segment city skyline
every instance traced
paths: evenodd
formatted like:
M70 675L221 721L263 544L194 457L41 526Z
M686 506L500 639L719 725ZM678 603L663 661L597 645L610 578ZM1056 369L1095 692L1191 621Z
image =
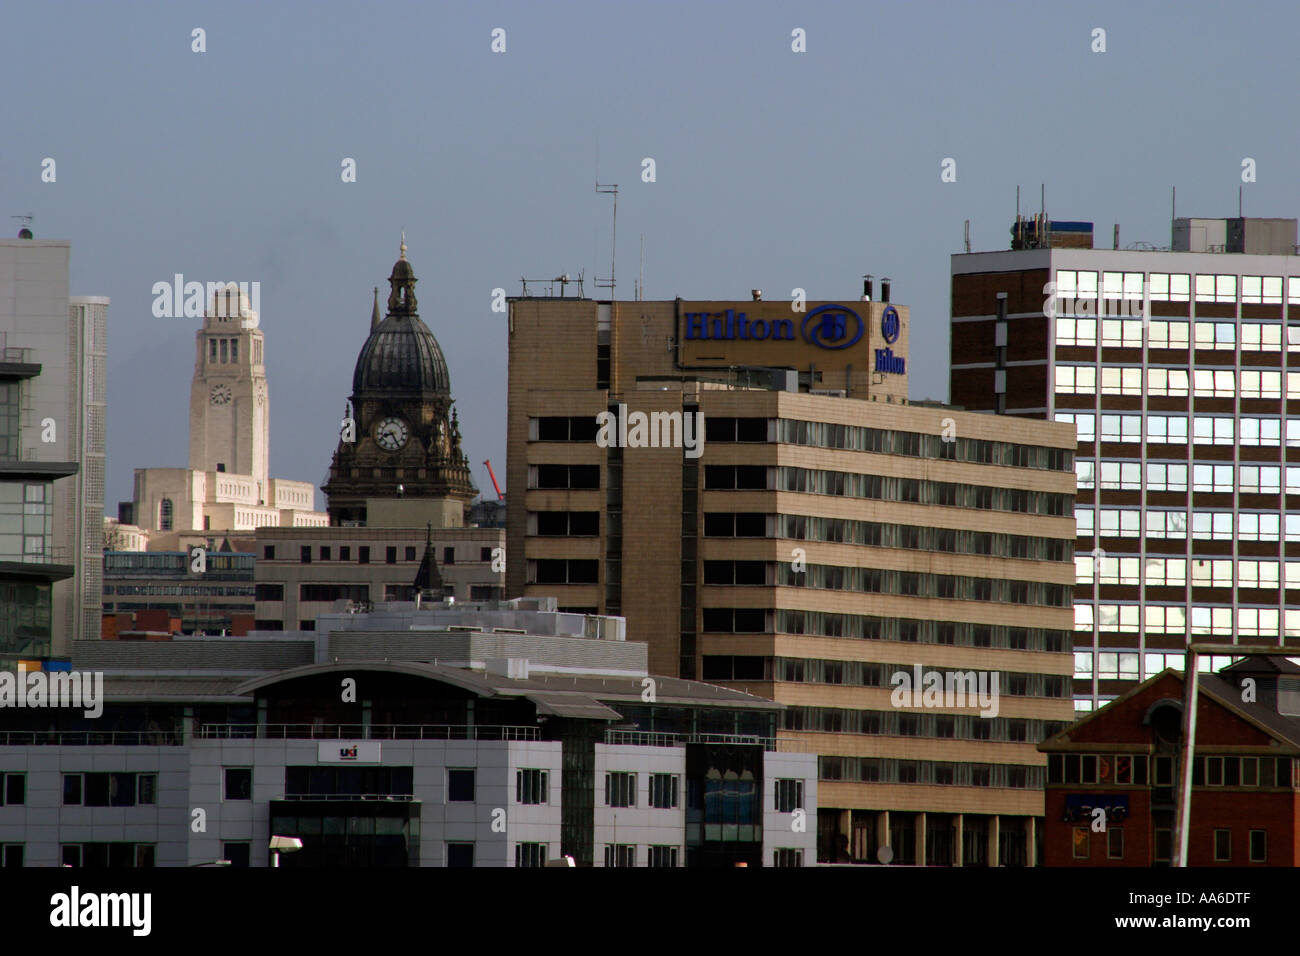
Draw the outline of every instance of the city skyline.
M1038 211L1040 182L1054 218L1094 220L1104 246L1118 220L1122 242L1168 243L1169 187L1178 186L1181 215L1232 215L1245 157L1257 161L1257 180L1244 186L1246 215L1294 215L1295 203L1281 175L1298 135L1269 112L1285 76L1288 6L1264 2L1228 16L1200 3L1175 20L1155 8L1097 5L1084 12L1016 7L851 9L749 6L743 19L729 9L658 5L654 13L574 4L560 17L518 6L489 11L392 6L400 31L365 31L363 14L331 3L312 22L250 5L122 15L87 6L75 17L52 16L37 6L16 11L0 47L9 63L57 45L70 67L37 83L6 125L12 146L0 155L10 215L33 214L36 238L72 241L72 293L110 296L107 508L130 497L133 468L183 465L188 359L195 319L153 317L153 285L179 273L199 281L259 282L273 401L271 471L322 482L345 405L347 373L366 332L373 286L381 285L404 228L430 327L447 352L474 482L489 487L482 460L505 460L505 315L492 311L493 289L518 294L520 280L584 271L588 296L610 272L611 197L595 193L595 182L619 183L618 298L632 298L644 234L646 297L744 296L755 286L777 300L802 287L813 300L852 297L864 272L889 277L937 355L947 340L946 255L961 250L963 221L970 219L972 250L1005 248L1018 184L1024 211ZM946 371L938 360L915 367L912 398L947 398ZM81 87L89 76L107 100L135 104L127 117L87 106ZM1231 86L1205 82L1208 58L1238 62ZM1189 115L1214 119L1213 147L1207 149L1205 124L1185 122ZM356 160L356 182L342 182L343 160ZM589 44L583 22L614 42ZM955 182L942 181L944 159L955 159ZM42 182L44 159L55 159L54 182ZM204 53L193 52L193 29L204 29ZM644 159L654 159L655 182L643 182ZM917 46L935 51L918 70Z

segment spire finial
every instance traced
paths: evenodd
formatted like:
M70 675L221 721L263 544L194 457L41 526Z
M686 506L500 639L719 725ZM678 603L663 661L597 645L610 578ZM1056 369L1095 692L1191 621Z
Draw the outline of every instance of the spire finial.
M405 234L403 229L401 235L400 254L400 258L405 260L406 256L407 247L405 241Z
M380 310L378 300L378 287L374 287L374 299L372 311L371 327L372 331L379 326L381 319Z

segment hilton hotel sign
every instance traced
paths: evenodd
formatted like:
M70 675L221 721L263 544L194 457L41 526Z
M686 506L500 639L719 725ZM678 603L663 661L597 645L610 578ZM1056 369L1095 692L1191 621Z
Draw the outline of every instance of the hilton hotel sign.
M880 391L906 393L907 308L879 302L807 303L807 312L793 312L789 302L747 302L681 302L679 312L680 361L683 367L742 365L812 369L821 373L820 388L858 388L875 384Z

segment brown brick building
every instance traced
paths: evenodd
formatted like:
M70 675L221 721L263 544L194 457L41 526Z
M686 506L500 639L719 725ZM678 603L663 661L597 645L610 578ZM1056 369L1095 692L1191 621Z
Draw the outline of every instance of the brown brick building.
M1184 695L1183 673L1171 669L1158 674L1038 747L1048 755L1044 860L1048 866L1168 866L1171 859ZM1200 674L1188 850L1188 866L1295 866L1300 858L1300 796L1297 792L1297 757L1300 753L1300 668L1284 657L1246 658L1213 674Z
M1044 766L1033 745L1070 719L1074 471L1072 430L1055 424L1005 420L907 400L908 309L885 302L809 302L801 313L788 302L600 302L578 298L520 298L511 301L509 363L507 596L557 594L563 607L627 616L628 638L649 643L650 670L734 686L787 704L780 736L820 755L819 857L826 860L872 862L886 845L897 863L973 864L1033 863ZM915 670L997 675L1001 692L996 716L970 706L894 705L896 677ZM631 417L645 414L651 428L638 432Z

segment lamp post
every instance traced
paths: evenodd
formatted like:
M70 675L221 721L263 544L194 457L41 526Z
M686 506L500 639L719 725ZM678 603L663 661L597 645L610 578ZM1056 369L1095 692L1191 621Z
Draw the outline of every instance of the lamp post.
M280 852L289 853L299 851L304 847L301 838L276 835L272 835L269 845L272 855L272 867L278 868L280 864Z

